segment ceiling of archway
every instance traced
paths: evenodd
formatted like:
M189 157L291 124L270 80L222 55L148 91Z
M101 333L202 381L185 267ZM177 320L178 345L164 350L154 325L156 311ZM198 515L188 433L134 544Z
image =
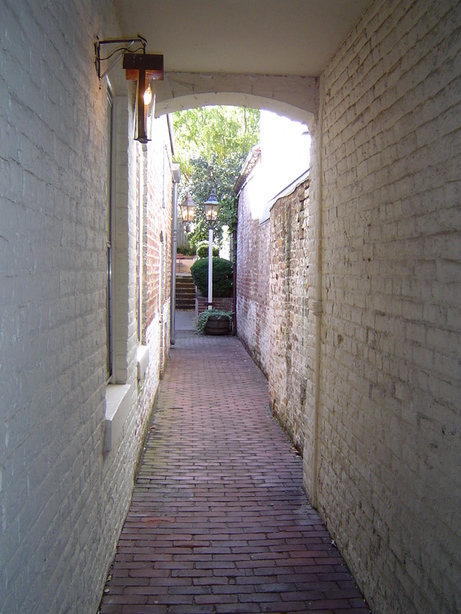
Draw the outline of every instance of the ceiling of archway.
M166 72L219 73L242 73L276 75L318 76L332 57L372 0L114 0L124 36L131 36L139 33L148 39L148 51L164 53Z

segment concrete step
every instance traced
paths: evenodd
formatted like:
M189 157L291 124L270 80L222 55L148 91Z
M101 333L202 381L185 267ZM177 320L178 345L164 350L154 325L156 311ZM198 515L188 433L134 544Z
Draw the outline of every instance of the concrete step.
M192 277L177 277L176 280L176 286L179 287L190 287L194 288L194 283Z
M175 308L179 310L194 310L195 308L195 300L191 302L192 301L184 301L176 299Z
M177 289L176 295L187 296L191 296L195 297L195 290L193 289L186 288L184 289Z

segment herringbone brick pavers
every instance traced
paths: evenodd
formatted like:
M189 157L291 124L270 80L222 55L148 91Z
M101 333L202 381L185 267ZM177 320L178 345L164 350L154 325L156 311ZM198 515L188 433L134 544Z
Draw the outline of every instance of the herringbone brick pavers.
M180 332L177 337L161 387L143 460L136 482L131 506L119 540L116 556L101 605L101 614L119 613L224 614L271 612L364 613L368 610L354 581L317 514L311 508L302 489L302 461L277 423L269 414L267 382L235 337L199 337L190 332Z

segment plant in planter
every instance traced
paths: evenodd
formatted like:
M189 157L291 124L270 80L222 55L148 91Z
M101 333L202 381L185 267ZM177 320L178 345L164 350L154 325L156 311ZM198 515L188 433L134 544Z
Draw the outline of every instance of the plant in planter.
M197 322L197 331L199 334L222 335L226 335L229 333L232 321L233 312L214 309L207 310L199 314Z

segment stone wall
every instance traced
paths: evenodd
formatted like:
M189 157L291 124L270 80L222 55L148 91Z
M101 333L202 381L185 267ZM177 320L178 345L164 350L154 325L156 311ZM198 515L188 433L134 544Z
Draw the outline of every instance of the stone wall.
M0 407L0 611L9 614L16 612L95 612L131 494L133 477L160 371L159 360L151 362L138 391L137 373L136 264L136 145L132 135L132 95L123 80L118 92L114 84L114 236L114 372L111 385L127 385L128 413L110 450L106 450L106 303L108 219L108 105L106 81L99 83L94 64L94 40L119 36L112 3L101 0L38 3L26 0L6 1L0 4L1 41L0 51L0 385L2 396ZM168 318L166 290L164 306L160 299L149 325L146 321L146 338L154 354L159 355L160 334L156 312ZM163 222L165 251L168 255L169 230L166 213Z
M460 170L461 4L444 0L440 2L374 2L325 71L321 81L321 116L314 135L323 158L314 158L312 200L323 208L310 225L310 241L314 253L318 245L314 222L321 221L323 314L321 327L318 438L315 442L315 399L307 397L305 464L306 488L311 495L317 485L319 508L375 613L456 612L461 610L459 582L461 575L461 522L459 496L461 491L460 246ZM318 286L310 289L311 306L318 297ZM318 474L311 478L317 444ZM309 315L310 336L315 337L315 320ZM308 390L316 389L313 379Z

